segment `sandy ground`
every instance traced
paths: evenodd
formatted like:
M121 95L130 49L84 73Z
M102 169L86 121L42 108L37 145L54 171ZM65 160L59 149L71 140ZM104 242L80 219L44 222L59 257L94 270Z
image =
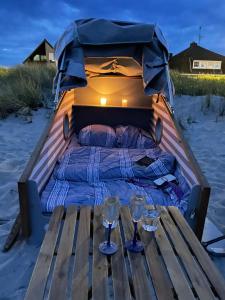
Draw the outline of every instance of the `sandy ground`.
M0 120L0 249L2 249L5 240L16 216L19 209L17 189L17 182L32 151L45 125L46 125L48 112L47 110L42 109L34 112L33 123L26 123L23 119L11 116L5 120ZM5 253L0 252L0 300L11 299L23 299L32 271L39 248L29 245L24 241L19 240L9 252Z
M175 98L175 109L177 117L184 128L183 132L190 145L199 164L211 187L211 193L208 211L209 218L225 233L225 99L220 97L197 97L183 96Z
M220 97L216 97L209 99L205 97L195 97L183 96L175 98L175 108L177 116L184 129L184 133L187 138L196 157L212 187L212 193L209 206L208 214L211 219L225 231L225 122L225 116L220 116L223 109L223 103ZM29 157L47 121L48 111L43 109L33 113L33 122L29 124L18 118L11 116L5 120L0 120L0 247L2 247L15 217L18 211L18 196L16 183L24 168L25 164ZM19 240L9 252L5 253L0 252L0 300L7 299L23 299L34 265L39 250L36 246L28 245L25 241Z

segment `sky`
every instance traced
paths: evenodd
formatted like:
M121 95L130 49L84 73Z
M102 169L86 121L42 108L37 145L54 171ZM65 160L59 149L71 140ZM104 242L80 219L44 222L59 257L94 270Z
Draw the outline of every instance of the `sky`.
M0 66L12 66L21 63L36 47L44 38L54 45L57 40L66 28L73 20L92 17L119 20L124 20L157 24L161 29L168 43L170 53L175 54L187 48L192 41L199 42L199 27L201 26L201 34L200 45L218 53L225 55L225 0L139 0L61 0L0 0Z

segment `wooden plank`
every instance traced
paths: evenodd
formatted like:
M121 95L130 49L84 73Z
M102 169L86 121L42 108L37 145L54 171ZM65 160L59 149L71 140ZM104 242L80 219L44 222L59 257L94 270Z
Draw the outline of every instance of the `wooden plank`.
M76 245L75 260L75 264L72 285L72 299L88 299L88 283L89 261L89 255L90 233L90 221L91 207L81 207L80 212L79 225L77 238Z
M50 269L51 264L55 248L60 227L60 223L65 209L61 206L55 208L52 215L50 220L48 229L41 247L35 267L28 288L25 299L28 300L34 299L38 300L39 299L43 299L43 297L47 280Z
M101 207L97 206L94 209L93 233L93 262L92 285L92 298L95 300L108 299L108 268L107 257L99 252L99 245L105 238L105 230L102 224L102 222Z
M28 238L30 234L30 229L29 218L31 217L29 214L29 209L28 207L29 203L28 190L27 181L25 182L21 182L19 181L17 185L18 185L19 200L20 206L21 221L22 235L26 238Z
M154 233L148 232L142 229L141 231L140 229L140 235L143 242L145 246L145 254L147 262L151 276L154 288L158 299L174 299L172 290L172 286L170 282L166 273L167 272L165 268L162 263L161 258L158 253L156 244L154 236Z
M18 213L16 218L14 222L12 227L3 247L3 252L4 252L8 251L16 240L20 231L21 227L21 215L22 214Z
M150 280L148 280L145 267L144 264L143 258L141 253L132 253L128 251L128 256L131 268L133 285L135 294L135 299L141 299L139 300L148 299L152 299L152 297L150 289ZM131 216L128 207L121 207L121 217L125 238L127 240L129 240L133 238L133 233L134 231Z
M200 242L201 241L203 233L205 221L207 213L208 206L211 189L210 187L203 187L201 191L201 196L200 203L197 210L196 217L196 224L195 233Z
M183 234L187 242L193 251L196 257L202 268L206 274L212 285L213 285L221 299L225 299L225 281L215 266L213 262L199 241L196 237L184 218L176 207L169 207L169 210L173 217L174 217L175 221Z
M120 234L120 230L119 225L114 229L112 231L112 241L114 241L118 246L118 250L116 254L115 254L111 257L112 273L113 284L114 294L114 299L117 300L125 299L127 300L131 299L130 287L129 286L128 276L124 255L124 251Z
M66 216L60 241L58 252L56 259L55 266L53 272L53 276L51 284L50 289L49 299L55 300L56 299L66 299L67 288L68 284L68 273L69 263L72 252L73 242L76 222L77 214L77 210L75 206L69 206L66 212Z
M165 208L161 208L161 219L165 227L165 228L168 233L176 251L180 258L195 289L200 299L206 300L209 299L215 299L209 284L205 276L197 263L193 257L187 245L180 234L176 226Z
M178 297L178 299L195 299L195 298L190 287L187 279L184 274L171 245L169 241L161 224L159 224L158 227L157 231L155 233L155 238L159 247L160 251L162 255L168 272L173 285L175 290Z

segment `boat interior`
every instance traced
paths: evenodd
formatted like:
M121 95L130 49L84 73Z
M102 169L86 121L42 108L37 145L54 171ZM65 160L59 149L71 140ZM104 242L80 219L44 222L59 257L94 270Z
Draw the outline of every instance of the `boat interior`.
M192 155L190 150L181 133L171 110L163 94L155 94L151 96L146 96L143 91L143 85L141 77L132 77L109 75L89 78L87 87L83 88L72 89L63 94L56 110L33 155L33 161L27 167L19 183L19 187L23 220L23 233L28 236L31 228L36 230L41 219L50 213L58 204L66 207L71 204L82 205L99 205L107 195L118 194L122 205L128 204L129 198L134 194L144 194L149 204L172 205L179 207L184 216L199 238L202 234L208 201L208 185ZM106 125L114 131L128 129L126 137L132 140L136 129L144 140L147 132L148 140L153 143L150 148L136 144L130 145L115 145L109 147L89 144L81 145L79 141L79 135L88 125ZM146 156L155 159L148 167L139 166L134 163ZM165 184L157 186L153 181L169 174L175 177L169 180L165 179ZM27 192L22 189L25 183ZM114 162L115 169L110 168ZM30 215L29 222L26 215ZM145 173L148 168L149 173Z

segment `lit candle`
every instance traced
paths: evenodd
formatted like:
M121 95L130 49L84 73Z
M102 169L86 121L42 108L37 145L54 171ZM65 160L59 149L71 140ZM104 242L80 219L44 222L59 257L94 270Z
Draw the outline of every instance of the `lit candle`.
M101 97L100 100L100 104L103 106L107 104L107 99L103 97Z
M122 99L122 105L123 107L127 107L128 101L127 99Z

